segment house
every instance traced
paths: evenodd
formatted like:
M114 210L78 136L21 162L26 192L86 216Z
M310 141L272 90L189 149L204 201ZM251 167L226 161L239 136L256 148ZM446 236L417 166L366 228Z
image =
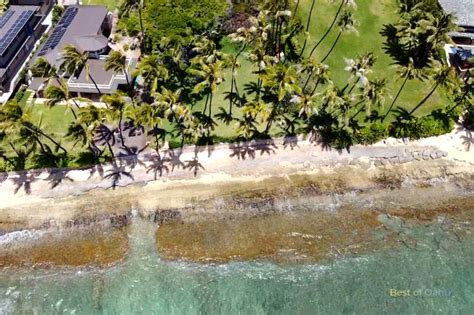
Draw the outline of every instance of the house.
M457 23L459 27L459 30L450 34L454 42L458 44L470 45L474 45L474 0L439 0L440 5L445 12L452 14L456 17Z
M63 61L62 52L66 45L74 45L79 51L89 53L87 64L77 77L73 76L67 78L69 90L73 96L85 97L94 100L98 100L101 94L114 94L120 86L127 84L131 77L126 78L124 73L115 73L104 69L106 58L110 51L109 38L111 32L113 16L105 6L85 5L72 5L67 7L61 18L53 29L33 60L32 65L39 57L44 58L52 65L59 68ZM47 80L43 78L32 78L28 89L35 91L39 97L43 96ZM128 58L127 62L130 69L136 67L137 58Z
M33 50L37 41L48 27L42 23L48 12L49 2L31 0L29 3L35 3L39 5L11 5L0 18L0 103L6 102L14 91L19 81L19 71L24 65L27 59Z
M451 32L450 35L455 45L445 44L445 50L447 57L447 61L449 65L455 67L459 74L463 77L469 76L472 69L474 69L474 0L439 0L439 3L445 12L453 14L456 18L459 29L455 32Z

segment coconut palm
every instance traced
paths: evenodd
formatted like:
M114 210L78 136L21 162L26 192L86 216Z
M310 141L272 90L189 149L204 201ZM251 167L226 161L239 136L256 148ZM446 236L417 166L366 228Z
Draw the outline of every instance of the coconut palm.
M336 13L330 25L322 37L313 47L309 55L310 58L321 43L322 43L329 34L335 25L338 20L340 14L342 10L345 5L349 7L356 8L357 6L355 2L355 0L341 0L340 4Z
M153 92L157 90L158 81L163 81L168 79L168 70L163 64L160 59L157 55L151 55L144 57L138 65L136 72L143 78L146 87Z
M303 46L299 55L300 57L303 56L307 43L307 41L309 36L308 31L309 33L310 24L312 17L313 10L315 5L316 0L312 0L311 6L310 9L306 23L305 32L306 34L305 39L303 43ZM299 2L299 1L298 1L296 9L298 8ZM296 14L296 10L295 11L295 16Z
M203 113L205 113L208 107L208 117L211 118L212 116L212 108L213 96L216 92L217 88L224 80L224 71L225 63L219 60L215 62L208 64L201 59L193 68L189 69L189 73L193 75L198 77L200 81L194 88L193 92L198 94L204 91L207 91L207 96Z
M33 77L49 78L54 77L57 75L57 69L53 66L43 57L39 57L36 61L35 63L30 69L32 73Z
M326 55L321 61L321 63L324 63L325 61L330 55L336 46L342 34L346 32L350 32L357 33L356 27L357 23L357 22L353 17L352 13L348 10L344 10L338 20L337 25L339 29L339 32L333 44L330 49Z
M422 69L415 67L414 61L410 57L410 60L408 64L400 67L399 72L398 70L399 76L403 78L403 82L400 87L390 106L385 114L382 118L382 122L384 121L391 111L393 107L396 103L408 80L419 79L423 79L425 76Z
M373 107L383 107L385 100L385 94L386 82L385 78L380 80L368 81L368 83L362 88L362 92L359 96L360 100L355 106L362 104L362 105L357 111L351 118L351 120L356 118L360 112L362 112L365 107L367 116L371 115Z
M135 10L138 10L140 27L140 31L142 36L142 43L141 48L144 54L146 53L146 33L144 29L143 24L142 12L144 5L144 0L122 0L121 4L120 5L120 17L122 17L122 15L128 15Z
M344 88L344 91L352 82L352 86L348 93L352 92L356 85L358 85L363 88L368 82L367 75L373 70L371 70L376 60L376 58L373 53L369 52L359 56L355 59L345 59L346 64L345 71L349 72L350 74L349 82L347 84Z
M0 129L7 137L14 138L20 142L22 146L29 146L35 143L39 145L43 152L46 152L46 147L41 138L44 137L65 153L67 155L67 150L41 127L41 119L36 125L31 119L31 114L28 109L24 109L15 101L9 101L0 109ZM10 143L10 147L14 147L12 143Z
M445 64L437 63L436 67L432 71L431 79L435 82L432 88L428 94L410 111L410 115L411 115L426 103L429 99L436 91L439 86L446 87L453 81L452 78L457 75L453 72L453 68Z
M62 54L62 59L63 61L59 67L60 71L62 71L67 75L75 77L79 76L81 71L85 68L86 72L86 78L91 80L93 83L100 96L103 96L96 82L90 73L90 69L87 62L89 58L89 53L84 51L85 52L80 52L73 44L69 44L63 47Z
M104 67L105 71L112 71L117 74L122 74L125 76L126 80L129 90L129 96L133 99L133 87L131 84L129 77L129 72L127 58L122 52L118 51L114 51L109 54L106 60Z
M71 112L76 121L78 117L76 112L72 106L73 103L76 109L80 108L74 97L72 97L66 79L59 79L59 86L54 85L50 85L46 88L45 93L47 99L45 104L51 107L58 105L60 103L64 103Z

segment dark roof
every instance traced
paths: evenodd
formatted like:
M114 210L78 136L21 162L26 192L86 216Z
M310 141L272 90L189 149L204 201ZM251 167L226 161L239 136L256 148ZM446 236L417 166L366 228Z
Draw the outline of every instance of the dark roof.
M14 42L18 35L28 22L35 13L39 10L39 6L19 6L13 5L8 8L0 18L0 54L3 55L10 45Z
M94 80L96 84L100 85L101 84L109 84L113 78L115 72L111 71L105 71L104 67L106 60L102 59L89 59L87 62L88 72L89 70L89 76ZM90 84L92 83L91 79L87 75L87 71L85 66L81 72L78 78L73 82L78 83L85 83Z
M463 26L470 27L474 27L474 0L438 0L443 10L456 16L458 25Z
M0 23L0 37L3 37L18 19L22 13L31 10L35 12L40 8L37 6L23 6L11 5L2 15L0 18L0 22L4 20L4 23Z
M49 35L57 34L57 38L52 47L48 47L48 40L44 43L37 56L41 56L47 59L50 64L58 66L61 62L60 58L60 54L64 46L71 44L80 50L92 52L100 50L107 47L108 43L107 38L102 34L101 29L103 23L107 16L108 12L106 6L84 5L74 5L68 7L65 13L71 12L68 20L63 23L60 19L53 32Z

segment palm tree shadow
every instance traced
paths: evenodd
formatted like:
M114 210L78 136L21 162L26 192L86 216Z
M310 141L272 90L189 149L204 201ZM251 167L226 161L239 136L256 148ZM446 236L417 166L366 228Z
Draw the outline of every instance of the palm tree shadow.
M74 180L68 176L69 170L64 169L60 169L58 170L54 170L50 171L48 177L45 179L48 180L52 190L53 189L55 188L65 180L70 181L68 182L73 182Z
M292 151L295 147L298 147L298 139L296 136L292 136L288 135L290 136L285 136L283 142L283 148L285 149L289 147Z
M198 159L198 149L195 149L195 154L192 160L187 160L184 169L188 169L193 171L194 176L196 177L199 170L200 169L205 170L205 169Z
M104 178L104 170L102 165L100 164L98 164L90 168L89 174L90 172L90 174L88 179L92 178L92 176L96 173L101 177L99 178Z
M9 177L7 172L4 172L0 173L0 183L1 183L7 180L8 178Z
M116 160L114 160L112 164L112 169L106 172L108 173L103 177L106 179L111 179L112 183L111 184L112 189L115 189L119 184L122 179L122 178L127 177L131 179L132 180L134 180L134 178L130 171L127 170L125 165L121 163L120 161L118 165Z
M239 160L245 160L248 158L247 157L251 159L255 159L256 155L255 152L255 148L245 142L241 143L233 143L229 145L229 149L231 149L232 153L231 151L230 157L232 158L236 157Z
M474 137L471 130L463 126L459 126L457 129L457 133L465 132L465 135L462 135L461 138L463 140L463 144L465 148L466 151L470 151L471 147L474 146Z
M148 160L152 163L146 167L148 173L152 172L154 175L154 179L156 180L158 176L161 177L163 176L163 172L166 172L167 175L170 171L169 167L165 164L165 163L170 161L171 160L163 156L162 158L160 154L156 155L155 155Z
M12 178L12 180L15 186L14 192L16 195L19 191L19 190L23 188L23 189L27 195L31 194L32 190L31 184L35 181L37 176L36 172L32 171L33 172L28 172L24 171L26 172L21 172L19 173L17 178Z
M184 169L185 167L185 165L181 160L182 149L180 149L176 151L173 149L171 149L167 151L169 156L168 160L171 166L171 172L173 172L175 168L180 168L180 167Z

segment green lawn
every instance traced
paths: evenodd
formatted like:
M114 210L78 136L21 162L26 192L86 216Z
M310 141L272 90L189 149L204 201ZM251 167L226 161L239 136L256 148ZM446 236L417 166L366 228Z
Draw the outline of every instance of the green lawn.
M402 82L398 75L391 59L383 50L383 43L384 39L380 34L383 25L397 21L398 17L397 8L397 0L364 0L357 2L357 9L354 17L359 21L358 34L347 34L343 35L327 62L331 70L332 78L337 85L342 86L346 83L348 75L344 70L346 58L354 58L358 55L367 52L373 52L377 58L371 78L387 78L386 104L390 104L397 92ZM331 2L326 0L316 0L310 31L309 48L305 51L309 52L314 43L321 38L334 17L340 1ZM432 85L428 82L409 82L397 101L398 106L412 109L429 91ZM437 92L425 106L418 111L419 115L428 113L436 108L443 107L446 99ZM325 56L337 35L337 30L333 30L323 43L318 48L314 56L319 60ZM300 14L302 21L306 21L310 8L311 0L300 0L301 9Z
M83 3L85 5L103 5L107 6L109 10L113 12L114 10L120 6L120 4L121 0L84 0Z
M396 72L396 68L392 65L393 61L383 51L383 38L380 34L383 25L397 20L397 0L365 0L357 2L359 6L355 12L355 18L359 21L358 34L344 34L327 62L331 70L331 76L336 85L344 86L349 75L344 71L345 63L345 58L354 58L358 55L370 51L377 55L377 61L373 70L372 78L386 78L388 82L386 97L387 108L402 83ZM339 1L332 2L325 0L317 0L313 14L307 52L311 50L312 45L320 38L330 24L338 7ZM43 122L49 131L59 135L65 134L68 123L72 118L68 111L64 116L65 107L57 107L49 109L42 105L35 105L34 111L37 117L43 112ZM407 84L396 105L411 109L427 94L431 87L430 82L421 82L415 81ZM219 87L213 101L213 114L217 113L219 107L223 107L227 110L230 104L225 98L225 92L230 90L231 74L230 68L226 73L225 81ZM244 84L254 80L253 67L243 54L240 59L241 67L237 75L237 82L242 93ZM428 113L436 108L443 107L447 98L440 92L431 97L430 101L418 111L419 115ZM337 30L333 30L327 38L320 46L314 56L317 60L322 58L330 48L337 34ZM228 125L219 123L214 134L224 137L235 136L235 122ZM301 0L299 14L303 22L305 22L311 5L311 0ZM105 4L111 9L118 6L118 1L113 2L109 0L87 0L84 4ZM236 49L225 37L222 42L224 51L230 53ZM194 106L193 111L202 110L204 101L200 101ZM238 109L234 107L235 112L238 116Z

